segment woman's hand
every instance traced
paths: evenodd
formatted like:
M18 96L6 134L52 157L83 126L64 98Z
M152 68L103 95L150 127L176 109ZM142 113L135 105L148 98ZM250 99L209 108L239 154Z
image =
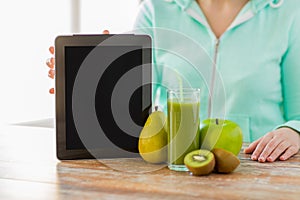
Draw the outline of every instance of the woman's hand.
M46 64L50 69L49 69L48 73L48 77L52 79L56 78L55 77L55 62L54 55L55 51L53 46L50 46L49 49L49 51L51 55L51 57L47 59ZM54 88L50 88L49 91L50 94L54 94ZM104 29L103 34L109 34L109 31Z
M54 79L55 75L55 60L53 56L54 56L54 47L52 46L49 47L49 52L50 52L52 57L48 58L46 62L46 65L50 68L48 72L48 77L52 79ZM49 91L50 94L54 94L54 88L50 88Z
M288 159L297 153L298 153L300 146L300 134L290 128L284 127L268 133L264 136L255 141L248 146L244 151L246 153L252 153L251 160L257 160L260 162L274 162L278 158L283 161Z

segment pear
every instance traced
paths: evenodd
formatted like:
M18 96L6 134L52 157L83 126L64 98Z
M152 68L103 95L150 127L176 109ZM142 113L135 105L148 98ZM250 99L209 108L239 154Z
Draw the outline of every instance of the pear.
M166 161L167 157L167 131L166 133L167 128L166 123L167 122L165 114L161 111L153 111L149 116L140 134L138 146L139 152L141 156L146 162L153 163L161 163Z
M236 169L239 166L240 162L240 161L237 156L236 156L231 152L221 148L216 148L212 151L213 153L216 161L215 170L220 173L230 173Z

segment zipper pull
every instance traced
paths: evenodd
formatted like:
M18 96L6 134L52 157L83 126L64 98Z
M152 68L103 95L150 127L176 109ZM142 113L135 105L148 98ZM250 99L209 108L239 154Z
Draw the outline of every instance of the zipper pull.
M220 40L218 39L216 39L215 48L215 52L217 53L220 42Z
M214 67L217 67L215 66L217 62L218 50L220 42L220 40L218 39L216 39L215 44L214 60Z

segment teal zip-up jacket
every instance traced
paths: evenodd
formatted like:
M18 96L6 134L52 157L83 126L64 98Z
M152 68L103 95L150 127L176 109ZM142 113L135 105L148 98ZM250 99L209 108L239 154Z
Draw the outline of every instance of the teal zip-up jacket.
M140 9L135 25L135 31L149 34L153 40L153 101L166 111L166 88L187 87L199 87L201 91L201 111L200 118L204 119L208 117L219 117L229 119L238 123L242 128L245 142L250 142L279 127L286 126L300 132L300 126L300 72L300 7L297 0L250 0L240 12L232 24L220 38L216 38L211 30L203 13L195 0L146 0L141 4Z

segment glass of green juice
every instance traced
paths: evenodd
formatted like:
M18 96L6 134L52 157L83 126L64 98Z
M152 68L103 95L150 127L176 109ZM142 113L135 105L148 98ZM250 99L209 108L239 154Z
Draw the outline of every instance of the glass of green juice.
M168 90L167 94L168 124L168 168L172 170L179 171L188 171L184 164L184 158L186 154L192 151L200 148L199 133L199 126L200 120L199 116L200 108L200 89L194 88L183 88L181 89L172 89Z

